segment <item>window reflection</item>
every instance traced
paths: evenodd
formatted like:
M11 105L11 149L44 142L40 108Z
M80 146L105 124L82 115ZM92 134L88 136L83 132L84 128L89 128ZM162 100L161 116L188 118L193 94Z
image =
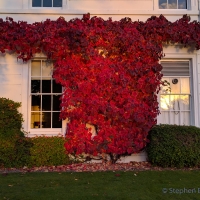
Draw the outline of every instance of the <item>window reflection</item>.
M187 7L187 0L179 0L178 5L178 9L186 9Z
M177 0L168 0L168 9L177 9Z
M164 110L170 110L170 96L168 95L161 95L160 99L161 109Z
M175 124L188 125L190 124L190 83L190 78L188 77L167 77L162 79L168 83L161 87L160 103L160 107L162 115L162 122L165 123Z
M187 9L187 0L159 0L159 9Z

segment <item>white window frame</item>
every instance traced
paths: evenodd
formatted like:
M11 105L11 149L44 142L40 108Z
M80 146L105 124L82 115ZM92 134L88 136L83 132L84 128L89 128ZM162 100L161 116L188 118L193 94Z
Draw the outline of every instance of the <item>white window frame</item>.
M52 7L42 7L44 6L36 7L32 6L32 4L33 0L30 0L30 7L34 9L60 9L64 7L63 4L64 6L64 0L62 0L62 6L60 7L53 7L53 1L54 1L56 0L52 0ZM42 1L44 0L40 0Z
M187 0L187 8L185 9L177 9L179 8L175 9L169 9L171 8L163 9L159 8L159 0L154 0L154 6L156 10L163 11L163 12L168 11L172 11L170 10L175 11L176 9L177 13L179 11L183 11L181 12L186 11L187 11L191 10L192 6L191 4L193 3L191 1L193 0Z
M28 101L28 115L27 113L28 119L28 135L31 137L36 135L39 136L43 135L48 136L53 136L60 135L64 136L66 131L67 123L67 118L66 120L62 120L62 127L60 128L31 128L31 103L32 99L31 90L31 66L32 60L46 60L46 58L44 57L37 57L33 59L29 62L29 81L28 94L29 92Z
M198 127L200 126L199 119L200 110L198 100L199 96L197 91L199 91L198 77L197 68L197 60L196 55L187 56L189 55L187 54L182 54L178 55L172 54L166 54L166 57L159 62L166 61L172 61L170 62L177 61L186 61L186 60L190 61L191 74L190 75L191 79L190 82L190 86L191 92L190 90L191 95L191 99L190 117L191 125L197 126ZM160 124L161 120L160 115L158 115L157 118L157 124ZM159 92L158 99L158 103L160 100L160 94ZM158 106L160 107L160 105ZM160 110L160 108L158 109Z
M161 92L160 90L160 95L164 96L166 95L168 96L170 100L168 101L171 101L171 98L175 98L175 96L179 96L185 95L189 96L189 109L182 109L178 100L177 105L177 110L173 104L173 109L169 107L169 110L161 110L160 108L160 112L165 113L165 112L170 114L168 115L171 116L171 114L174 114L178 116L178 124L185 125L187 125L188 124L181 124L181 123L183 119L183 115L182 117L181 113L189 112L189 123L188 125L192 125L192 115L193 111L192 104L193 106L192 98L193 92L192 94L191 73L192 75L191 61L189 60L165 60L161 61L161 64L165 62L171 63L172 64L176 62L184 62L188 63L189 67L189 73L187 76L179 75L171 74L173 75L163 75L163 80L170 79L176 79L176 78L180 79L179 81L181 82L181 78L189 78L189 84L190 92L185 93L182 92L182 88L180 86L180 92L178 93L172 93L170 92L166 94ZM169 116L169 124L174 124L172 119ZM160 97L160 101L161 101L161 97ZM170 90L170 85L169 88ZM168 90L168 87L167 88Z
M160 0L158 0L158 4L157 7L158 5L158 10L191 10L191 0L186 0L187 4L187 8L183 9L178 8L178 6L177 4L177 8L164 8L166 9L160 8L159 3ZM168 3L168 0L167 1ZM177 0L177 1L178 1L179 0Z

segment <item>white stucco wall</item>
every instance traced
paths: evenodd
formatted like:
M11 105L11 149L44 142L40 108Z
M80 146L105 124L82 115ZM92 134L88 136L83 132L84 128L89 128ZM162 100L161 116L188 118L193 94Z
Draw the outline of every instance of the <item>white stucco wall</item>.
M32 8L32 0L0 0L0 18L6 19L6 17L11 17L16 21L27 21L28 23L32 23L49 19L55 20L61 16L63 16L67 21L77 17L81 18L83 14L90 12L92 16L97 16L106 19L110 17L114 20L119 20L125 17L130 17L134 21L140 20L141 21L145 21L153 15L158 15L163 14L168 20L173 21L177 20L185 14L190 15L192 20L199 20L199 0L191 0L188 10L158 10L158 0L63 0L63 8ZM50 131L43 130L39 132L36 130L31 130L29 125L30 123L30 118L29 114L30 104L29 86L30 82L29 77L29 63L24 63L21 61L17 61L16 55L12 54L0 54L0 96L6 97L18 102L22 102L22 106L20 109L25 120L23 124L24 129L29 132L29 136L34 136L38 134L54 135L65 132L66 127L66 123L63 121L63 129L60 131ZM194 123L196 126L200 126L200 100L200 51L188 51L188 49L170 46L163 48L167 58L187 58L192 60L193 74L194 98L195 106ZM146 157L145 153L141 156L135 155L132 160L143 161ZM125 159L129 162L130 157Z
M56 19L60 16L64 16L67 21L75 17L80 17L84 14L89 12L93 16L99 16L105 18L111 17L115 20L118 20L124 17L130 17L134 20L139 20L143 21L153 15L158 15L162 14L166 16L171 22L179 18L185 14L191 15L192 20L198 20L199 10L199 0L188 0L189 4L187 9L171 9L159 9L158 4L159 0L63 0L63 6L60 8L44 8L32 7L32 0L0 0L0 18L4 18L8 16L15 18L15 20L24 20L30 23L47 19L48 18L52 19Z
M27 131L27 121L26 123L27 115L27 109L28 89L28 63L24 63L20 60L17 60L17 56L14 54L5 53L7 54L0 54L0 97L3 97L8 98L17 102L22 102L22 107L18 110L22 113L25 120L23 126Z

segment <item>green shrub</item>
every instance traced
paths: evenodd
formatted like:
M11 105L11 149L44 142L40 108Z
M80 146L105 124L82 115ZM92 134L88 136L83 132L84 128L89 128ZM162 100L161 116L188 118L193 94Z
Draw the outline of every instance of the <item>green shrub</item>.
M64 144L66 142L64 138L62 137L54 136L56 137L36 137L32 138L20 137L1 138L0 147L0 167L4 167L8 168L13 167L17 168L26 166L29 167L52 166L70 164L70 161L68 156L65 151Z
M19 113L18 109L21 105L21 103L15 102L9 99L8 99L1 97L0 100L0 166L3 167L18 167L22 166L29 161L27 161L28 154L24 147L25 146L27 145L25 140L24 133L21 131L22 127L23 118L21 113ZM22 143L22 145L19 144ZM22 149L20 148L23 147ZM24 156L21 155L23 154Z
M55 136L53 137L46 137L42 136L44 137L39 137L29 138L29 139L33 145L30 149L30 155L31 153L30 161L28 166L30 167L35 166L54 166L68 164L70 163L68 155L67 155L64 147L65 139L62 137Z
M21 167L29 165L31 158L31 150L30 150L31 148L34 144L29 139L24 137L25 138L20 137L16 140L15 145L15 149L14 147L15 155L15 167Z
M17 135L22 136L24 136L23 132L21 131L22 125L23 120L22 115L17 109L21 106L21 103L15 102L11 100L4 98L0 98L0 136L9 137Z
M15 144L12 139L8 140L10 139L1 138L0 145L0 166L3 167L12 167L13 162L14 164L15 156L15 152L14 150Z
M192 167L200 165L200 128L192 126L187 126L167 125L157 125L153 127L148 136L150 141L146 148L149 160L152 164L164 167L176 167L180 168L185 167Z
M36 166L45 166L69 164L70 162L68 157L66 154L64 146L65 140L63 137L45 137L25 138L24 134L21 130L23 121L22 114L19 113L17 109L21 106L21 103L15 102L11 100L4 98L0 98L0 167L20 167L27 166L31 167Z
M29 163L30 157L30 148L32 144L24 137L13 136L9 138L4 137L0 137L0 167L8 167L6 168L15 167L21 167L25 166Z

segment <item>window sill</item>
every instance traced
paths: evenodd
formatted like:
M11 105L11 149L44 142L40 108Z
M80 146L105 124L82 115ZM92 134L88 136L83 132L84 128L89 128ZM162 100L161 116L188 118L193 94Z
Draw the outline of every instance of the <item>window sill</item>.
M63 131L62 133L62 128L57 128L51 129L47 128L43 129L38 128L36 129L30 129L28 132L27 137L36 137L43 136L47 137L58 136L64 136Z

